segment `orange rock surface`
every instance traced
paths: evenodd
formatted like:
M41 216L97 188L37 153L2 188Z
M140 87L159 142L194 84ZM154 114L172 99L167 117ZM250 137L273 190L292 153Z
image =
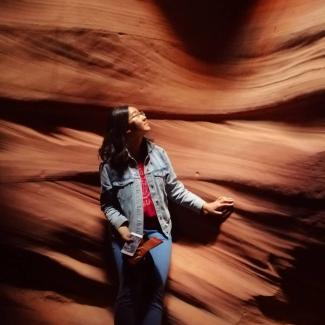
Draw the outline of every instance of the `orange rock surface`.
M126 0L122 2L98 0L32 1L3 1L0 5L0 124L1 233L0 304L2 324L112 324L116 282L111 268L108 250L107 222L99 208L98 149L102 140L107 112L112 105L125 103L141 107L148 115L152 129L151 137L168 151L179 177L189 189L209 201L222 193L235 199L235 211L223 225L213 218L204 218L172 205L174 224L174 244L166 301L164 324L284 324L315 325L324 322L325 224L324 220L325 184L325 41L325 7L323 1L282 0L256 1L181 1Z

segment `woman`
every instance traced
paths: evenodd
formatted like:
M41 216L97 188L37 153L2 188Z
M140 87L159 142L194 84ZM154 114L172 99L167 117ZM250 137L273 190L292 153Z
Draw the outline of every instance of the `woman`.
M101 208L112 227L112 245L119 278L119 288L115 308L115 324L146 324L151 325L160 324L162 315L164 291L169 269L171 253L171 220L168 208L168 199L204 215L210 214L222 217L233 209L233 199L225 197L220 197L215 201L208 203L196 195L187 190L177 178L167 154L163 149L145 137L151 129L145 113L132 106L121 106L112 110L109 119L108 129L99 152L102 162L100 166L101 192L100 198ZM121 251L123 244L131 239L130 232L135 232L149 239L153 237L158 238L163 242L149 251L147 269L143 267L144 261L135 266L131 266ZM141 290L149 288L148 301L144 302ZM144 275L149 266L151 277Z

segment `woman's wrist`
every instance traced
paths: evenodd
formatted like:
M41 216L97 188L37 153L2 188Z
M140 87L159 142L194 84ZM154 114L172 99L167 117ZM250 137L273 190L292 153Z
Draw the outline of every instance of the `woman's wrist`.
M207 203L208 202L204 202L201 208L200 213L202 215L206 215L208 212L206 207Z
M129 223L130 222L126 221L122 223L119 228L124 226L128 227Z

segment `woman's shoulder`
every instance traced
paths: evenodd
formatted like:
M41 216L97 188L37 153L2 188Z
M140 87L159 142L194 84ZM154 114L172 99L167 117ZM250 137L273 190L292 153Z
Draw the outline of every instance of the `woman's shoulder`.
M103 172L109 175L110 174L113 172L114 174L115 169L108 160L104 160L106 161L101 161L99 165L99 172L101 173Z
M160 145L157 144L151 139L146 138L149 150L153 150L157 151L161 153L164 153L165 152L164 148Z
M151 155L152 155L158 158L158 160L162 162L164 164L166 164L168 161L169 160L168 155L166 151L161 145L157 145L157 144L150 141L150 144L148 144Z
M100 163L99 170L100 177L103 179L109 179L111 183L117 182L131 178L131 176L130 172L128 168L121 170L115 169L117 168L112 167L110 163L106 161Z
M109 163L106 161L101 161L99 164L99 173L106 172L107 172L108 169L110 169Z

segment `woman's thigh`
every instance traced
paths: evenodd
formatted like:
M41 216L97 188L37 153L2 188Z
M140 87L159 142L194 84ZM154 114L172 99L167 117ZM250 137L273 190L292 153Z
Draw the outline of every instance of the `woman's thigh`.
M121 246L117 241L113 240L112 241L112 249L115 262L116 269L119 277L120 278L122 274L124 262L122 253L121 252Z
M171 238L166 238L161 232L153 230L145 230L145 233L148 238L156 237L164 241L159 245L151 249L149 253L151 256L156 280L161 284L165 285L167 280L170 265L171 253L172 242ZM118 242L113 240L112 243L113 254L115 260L116 270L118 274L120 285L129 277L134 278L139 271L139 267L129 266L127 263L121 251L122 245Z
M156 237L164 241L159 245L150 250L149 252L152 258L154 269L155 267L155 274L158 279L157 279L161 284L165 285L167 280L170 265L172 241L171 238L166 238L163 234L158 231L149 230L148 231L144 230L148 238Z

